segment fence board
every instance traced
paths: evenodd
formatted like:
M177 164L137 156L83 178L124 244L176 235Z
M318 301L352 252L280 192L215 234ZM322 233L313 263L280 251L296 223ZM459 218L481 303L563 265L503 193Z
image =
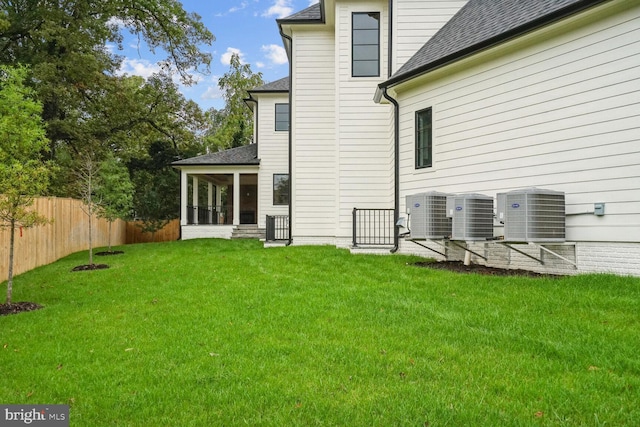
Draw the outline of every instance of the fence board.
M82 201L68 198L52 198L38 198L34 201L33 210L54 221L47 225L25 229L16 229L14 259L14 274L18 274L49 263L72 253L88 249L88 216L82 211ZM8 273L10 230L5 228L0 230L0 282L6 280ZM93 217L93 248L108 246L108 224L106 220ZM111 239L113 245L123 245L126 241L126 225L124 221L119 220L114 222L112 226Z
M140 222L128 222L126 225L126 243L129 244L140 243L159 242L174 241L180 239L180 222L178 219L174 219L167 224L164 228L154 233L143 233L139 226Z
M16 230L14 260L14 275L28 271L39 266L48 264L72 253L88 249L88 217L82 209L83 205L79 200L68 198L35 198L33 210L54 221L44 226ZM180 235L179 220L175 219L157 233L142 233L135 223L118 220L112 224L111 237L111 244L115 246L133 243L160 242L178 240ZM0 232L0 283L7 280L8 272L10 230L2 228ZM93 216L93 248L101 248L108 247L109 221Z

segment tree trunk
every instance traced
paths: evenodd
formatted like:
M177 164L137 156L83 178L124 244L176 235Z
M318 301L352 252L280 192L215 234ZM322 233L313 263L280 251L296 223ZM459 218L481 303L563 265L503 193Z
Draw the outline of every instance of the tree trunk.
M13 274L14 256L15 234L15 220L12 219L10 222L10 238L9 261L8 272L7 293L6 304L11 306L12 298Z
M93 256L92 235L92 215L91 202L91 198L89 198L88 218L89 232L89 265L92 266L93 264Z

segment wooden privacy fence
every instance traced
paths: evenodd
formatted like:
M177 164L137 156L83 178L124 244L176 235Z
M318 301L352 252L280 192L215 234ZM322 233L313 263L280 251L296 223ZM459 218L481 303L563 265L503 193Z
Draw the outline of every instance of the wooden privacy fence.
M83 205L81 201L69 198L37 198L34 203L33 209L40 214L54 221L44 226L21 229L16 229L14 260L14 274L19 274L40 266L48 264L72 253L88 249L88 217L82 209ZM162 241L177 240L179 236L179 220L174 220L164 229L157 232L152 236L147 233L141 233L140 228L133 223L118 220L113 222L111 233L111 244L115 246L130 243L140 243L154 241L158 242ZM0 232L0 282L7 280L8 272L10 230L4 227ZM93 217L93 248L105 248L108 244L108 232L109 226L107 220Z
M162 229L154 233L143 233L139 226L139 222L128 222L126 225L126 244L140 243L159 242L174 241L179 239L180 235L180 222L178 218L171 221Z

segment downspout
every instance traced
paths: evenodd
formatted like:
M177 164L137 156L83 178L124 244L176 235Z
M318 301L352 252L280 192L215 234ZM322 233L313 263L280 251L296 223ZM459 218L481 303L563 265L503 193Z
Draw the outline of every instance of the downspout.
M394 246L390 252L393 253L397 252L399 248L399 230L396 225L399 219L399 136L399 103L387 93L386 86L383 90L383 96L394 105L394 118L393 122L394 130L394 223ZM388 27L388 78L392 76L393 44L393 0L389 0L388 5L389 12Z
M398 102L387 93L387 89L385 86L382 93L385 99L386 99L394 105L394 117L393 121L394 131L394 224L394 246L390 252L395 253L399 248L399 231L396 225L399 218L399 178L400 174L399 157L399 106Z
M281 36L289 41L290 56L289 61L289 121L288 144L288 162L289 184L288 194L289 198L288 212L289 220L288 229L289 227L288 233L289 237L287 242L287 246L292 245L292 212L293 214L292 205L292 189L293 185L292 162L292 117L293 113L292 104L292 94L293 86L292 88L293 54L293 42L292 38L284 33L281 25L279 25L279 32Z
M259 132L257 131L259 128L259 116L258 111L259 107L258 102L253 96L250 92L249 97L245 99L244 98L245 103L249 103L249 102L254 104L255 111L254 112L254 128L255 130L253 134L254 134L254 138L253 142L254 144L258 144L258 138Z
M389 14L388 23L388 65L387 78L390 78L392 75L392 70L393 48L393 38L392 40L393 34L393 0L389 0L388 5L388 16Z

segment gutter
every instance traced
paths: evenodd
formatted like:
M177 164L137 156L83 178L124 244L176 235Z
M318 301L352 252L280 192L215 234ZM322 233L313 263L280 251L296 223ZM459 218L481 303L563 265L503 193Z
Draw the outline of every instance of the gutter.
M386 87L382 89L382 96L394 105L394 110L394 185L394 246L390 252L393 253L397 252L399 248L399 231L396 225L399 218L399 177L400 173L399 156L400 139L399 134L399 124L400 116L399 112L400 108L398 102L387 93L387 89Z
M288 165L289 181L288 198L289 196L288 213L289 217L288 232L289 237L286 245L288 246L292 244L292 218L293 220L292 199L293 176L292 169L292 119L293 113L292 102L292 94L293 88L292 84L293 60L293 38L285 34L281 25L279 22L278 26L281 37L289 41L289 96L289 121L288 144Z

